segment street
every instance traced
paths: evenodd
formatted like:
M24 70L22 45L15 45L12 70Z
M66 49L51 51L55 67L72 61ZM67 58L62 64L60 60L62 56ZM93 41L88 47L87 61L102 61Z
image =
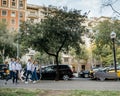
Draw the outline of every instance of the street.
M53 90L109 90L120 91L120 81L110 80L105 80L104 82L93 80L88 79L84 78L74 78L74 79L67 81L59 80L61 81L47 80L41 80L37 82L34 84L31 82L27 84L26 84L23 82L19 82L19 84L15 85L17 84L12 84L12 82L10 79L9 81L6 86L4 83L6 82L4 80L0 80L0 87L15 88L29 88L33 89L31 88L41 89L50 90L48 89Z

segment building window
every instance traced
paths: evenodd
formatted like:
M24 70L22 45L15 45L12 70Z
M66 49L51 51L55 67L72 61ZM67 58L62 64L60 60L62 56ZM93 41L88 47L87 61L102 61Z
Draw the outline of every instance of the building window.
M11 12L11 17L15 17L16 16L16 12L14 11Z
M14 25L15 23L15 19L11 19L11 24Z
M23 14L24 13L20 12L20 18L23 18Z
M19 5L21 7L23 7L23 0L20 0Z
M12 0L12 7L15 7L16 5L16 0Z
M2 6L7 6L7 0L2 0Z
M30 11L30 15L35 15L35 12L34 11Z
M7 16L7 10L2 10L2 16Z
M65 57L64 60L64 62L68 62L69 60L69 58Z

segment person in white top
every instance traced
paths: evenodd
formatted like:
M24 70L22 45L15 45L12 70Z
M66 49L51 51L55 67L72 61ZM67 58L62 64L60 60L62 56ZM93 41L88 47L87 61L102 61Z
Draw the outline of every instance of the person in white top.
M10 75L7 76L5 84L7 84L7 82L8 80L13 78L13 75L12 64L14 64L15 60L14 58L11 58L11 61L9 63L9 69Z
M18 59L17 58L15 62L14 60L14 64L13 62L12 65L13 77L13 84L16 83L17 85L18 81L17 83L18 79L18 66L17 68L18 64Z
M32 71L31 73L32 69L32 60L30 59L28 59L27 66L27 74L26 78L25 83L28 83L28 76L31 75L32 77Z
M38 67L38 62L36 61L34 61L32 65L32 79L34 84L38 79L37 72L36 71Z
M17 59L16 62L16 71L18 71L18 77L22 82L23 80L21 76L22 65L20 63L20 59Z

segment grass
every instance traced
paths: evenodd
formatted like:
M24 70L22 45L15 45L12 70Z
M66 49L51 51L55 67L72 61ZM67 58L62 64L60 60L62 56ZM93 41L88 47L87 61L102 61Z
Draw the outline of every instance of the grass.
M33 89L29 89L15 88L0 88L0 96L120 96L120 91L92 91L78 90L47 90Z
M16 88L18 89L14 88L0 88L0 96L37 96L38 92L37 90L25 89L20 89Z
M70 96L120 96L120 91L88 91L76 90L75 92L74 90Z

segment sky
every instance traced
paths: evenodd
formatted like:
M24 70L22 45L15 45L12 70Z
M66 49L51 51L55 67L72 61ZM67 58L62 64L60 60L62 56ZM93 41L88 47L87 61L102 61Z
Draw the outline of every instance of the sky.
M102 3L100 2L102 1L106 1L104 0L27 0L28 5L29 4L33 4L43 6L43 5L46 6L51 5L60 7L61 6L66 6L71 9L71 8L74 9L82 10L82 13L89 12L88 17L96 17L105 16L109 17L113 17L117 16L115 15L110 7L101 8ZM120 10L119 4L120 6L120 0L117 1L119 2L115 3L114 3L113 7L118 11L120 12L119 10ZM111 0L114 1L116 0Z

